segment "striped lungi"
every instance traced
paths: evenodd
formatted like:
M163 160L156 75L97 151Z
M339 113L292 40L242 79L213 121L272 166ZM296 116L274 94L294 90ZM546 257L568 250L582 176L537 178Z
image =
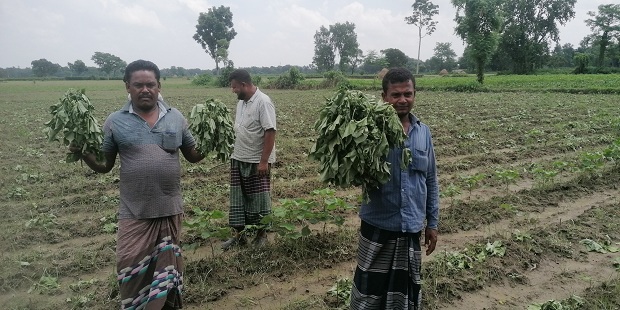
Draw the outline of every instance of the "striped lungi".
M271 214L270 175L260 177L257 172L258 164L241 162L233 159L231 163L230 200L229 225L233 227L242 227L246 225L258 225L262 217Z
M380 229L362 221L361 227L357 260L357 267L355 272L351 296L351 309L421 309L421 251L420 240L421 232L415 233L405 233L388 231Z
M117 250L117 277L121 299L121 309L177 309L182 307L181 294L183 287L183 274L184 266L179 245L179 239L182 215L175 215L167 217L141 220L125 219L119 219Z

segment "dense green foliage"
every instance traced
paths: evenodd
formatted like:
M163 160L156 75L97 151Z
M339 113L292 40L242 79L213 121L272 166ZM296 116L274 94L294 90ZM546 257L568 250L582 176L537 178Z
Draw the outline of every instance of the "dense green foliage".
M91 59L94 63L98 65L100 70L103 72L105 72L108 77L112 74L117 72L124 73L124 70L127 65L127 63L119 57L115 55L109 53L99 52L95 52Z
M339 56L338 68L341 72L345 72L348 66L356 66L361 62L362 54L357 39L357 35L355 31L355 24L348 22L343 23L337 23L328 27L322 26L315 32L314 39L315 46L314 50L313 63L319 72L323 72L333 70L335 65L336 55Z
M196 32L192 38L200 44L207 54L214 60L216 67L216 71L219 72L219 63L223 60L227 59L227 52L221 49L227 50L229 44L235 37L237 33L233 27L233 14L229 8L222 5L219 7L208 8L208 12L201 12L198 18L198 22L196 26Z
M484 80L484 70L486 65L497 48L500 28L501 24L501 18L497 9L498 1L494 0L476 0L472 1L458 0L452 0L453 5L457 8L457 15L455 19L457 25L456 32L467 44L466 55L474 61L476 70L477 80L481 85Z

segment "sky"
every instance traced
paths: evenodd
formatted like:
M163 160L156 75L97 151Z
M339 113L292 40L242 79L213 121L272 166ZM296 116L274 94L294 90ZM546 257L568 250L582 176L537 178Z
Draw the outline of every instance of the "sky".
M227 0L223 1L195 0L0 0L0 68L15 67L31 67L31 61L43 58L63 66L81 59L88 66L96 66L90 57L96 52L110 53L128 62L138 59L151 60L161 68L178 67L208 69L215 69L215 63L193 38L199 14L214 6L222 5L230 7L237 36L230 42L229 57L237 67L296 65L302 66L311 64L314 51L314 35L320 27L347 22L354 23L360 48L366 54L369 50L379 51L388 48L398 48L411 58L417 58L418 39L416 26L406 24L404 17L411 15L413 0L353 0ZM457 55L461 56L465 45L454 33L455 10L449 0L431 0L440 7L435 19L438 23L436 32L422 39L420 59L426 60L433 56L433 49L438 42L448 42ZM574 19L560 28L560 44L570 43L577 47L582 38L591 32L585 24L588 11L597 11L598 5L613 3L620 0L577 0Z

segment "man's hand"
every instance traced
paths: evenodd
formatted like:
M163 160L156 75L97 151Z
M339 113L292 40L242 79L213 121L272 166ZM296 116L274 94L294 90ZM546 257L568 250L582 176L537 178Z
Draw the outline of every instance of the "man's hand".
M257 170L258 176L262 177L270 175L269 174L269 164L266 162L260 162L258 165Z
M72 143L71 143L68 148L70 153L81 153L82 151L82 147L80 146L75 145Z
M426 251L426 255L429 255L435 250L436 246L438 233L437 229L433 229L426 227L424 235L425 235L425 239L424 243L427 248Z

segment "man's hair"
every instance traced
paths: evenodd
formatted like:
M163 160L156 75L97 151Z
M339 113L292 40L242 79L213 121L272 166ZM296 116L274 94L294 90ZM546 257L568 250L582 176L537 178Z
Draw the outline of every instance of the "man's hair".
M140 59L132 62L133 63L128 64L125 70L123 81L127 83L130 81L131 73L142 70L150 71L154 72L157 82L160 82L160 71L157 65L150 61Z
M415 85L416 85L414 77L410 71L404 68L392 68L387 72L383 78L382 83L383 92L386 93L388 89L389 84L402 83L411 80L415 91Z
M238 82L249 84L252 84L252 80L250 75L246 70L242 69L236 69L230 73L228 80L230 83L233 79L234 80Z

